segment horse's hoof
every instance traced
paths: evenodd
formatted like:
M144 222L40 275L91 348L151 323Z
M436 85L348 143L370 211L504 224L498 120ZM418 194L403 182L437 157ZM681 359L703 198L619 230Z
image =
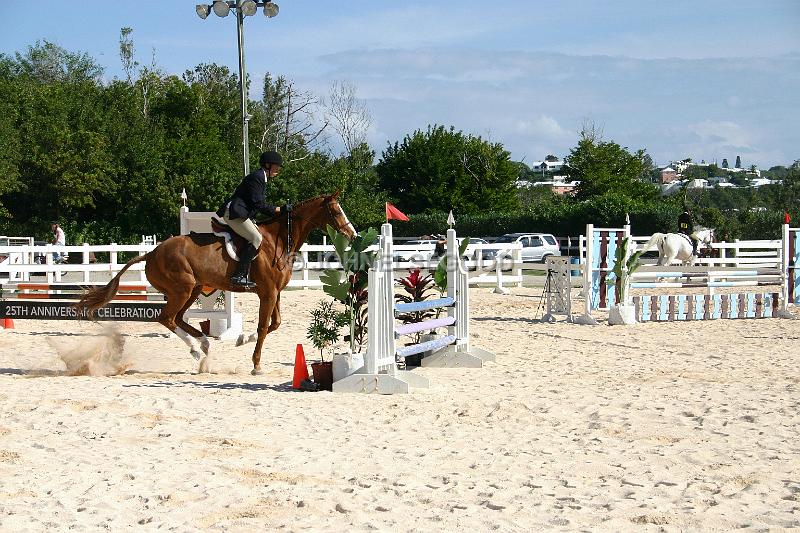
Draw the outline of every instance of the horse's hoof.
M210 370L208 361L208 357L203 357L200 362L199 367L199 372L202 373L210 373Z
M264 373L264 371L260 368L255 368L251 371L251 375L255 375L253 376L259 375L263 375Z

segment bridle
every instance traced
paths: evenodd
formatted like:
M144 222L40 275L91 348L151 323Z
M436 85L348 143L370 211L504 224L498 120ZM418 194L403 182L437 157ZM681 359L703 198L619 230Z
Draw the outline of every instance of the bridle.
M335 198L329 197L325 202L325 206L329 216L336 224L336 230L341 233L346 226L346 224L341 224L338 219L338 215L341 214L341 208L339 209L340 213L334 213L331 206L331 203L337 201Z
M287 236L285 253L282 255L280 263L277 253L273 264L281 271L289 264L292 246L292 237L293 219L296 217L302 220L303 216L294 214L294 204L287 203L284 207L287 216L286 221ZM332 197L326 197L324 203L329 218L334 221L337 231L341 232L347 226L339 221L339 215L342 213L335 213L332 208L331 204L337 200ZM303 201L300 205L307 202Z

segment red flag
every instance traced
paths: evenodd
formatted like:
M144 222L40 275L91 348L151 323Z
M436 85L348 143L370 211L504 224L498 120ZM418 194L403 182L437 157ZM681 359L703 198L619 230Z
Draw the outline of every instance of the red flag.
M791 218L788 212L785 212L784 215L784 222L785 224L789 224L791 220Z
M409 221L409 218L403 213L389 202L386 202L385 206L386 220L396 219L402 221Z

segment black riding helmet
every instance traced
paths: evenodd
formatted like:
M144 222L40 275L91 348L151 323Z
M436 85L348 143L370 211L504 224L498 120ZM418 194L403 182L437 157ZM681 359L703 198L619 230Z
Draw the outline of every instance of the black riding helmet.
M266 151L261 154L259 161L261 167L271 164L272 165L283 166L283 160L281 156L278 152L274 151Z

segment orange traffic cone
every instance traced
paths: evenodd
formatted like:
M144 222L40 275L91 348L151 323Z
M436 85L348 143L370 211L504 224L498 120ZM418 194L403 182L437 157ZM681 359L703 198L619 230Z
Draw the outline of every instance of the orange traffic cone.
M297 344L294 369L293 383L292 385L293 389L299 389L301 382L309 378L308 368L306 363L302 344Z
M4 318L6 319L3 319L3 327L6 329L14 329L14 324L13 319L8 318Z

